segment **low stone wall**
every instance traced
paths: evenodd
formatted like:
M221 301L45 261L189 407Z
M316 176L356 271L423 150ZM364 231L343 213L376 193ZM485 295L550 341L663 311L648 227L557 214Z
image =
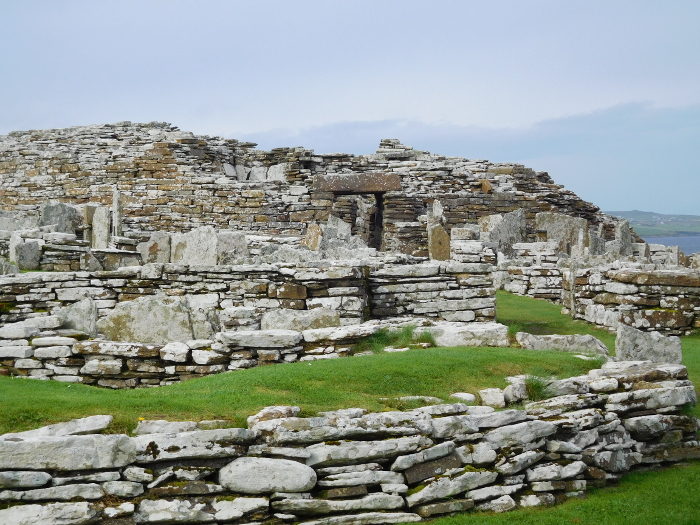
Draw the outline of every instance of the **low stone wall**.
M687 269L659 269L652 265L628 265L613 264L594 268L564 269L563 303L570 311L572 316L602 326L615 329L621 323L646 331L658 331L678 335L687 334L691 329L700 327L700 271Z
M436 515L468 511L472 509L501 512L523 507L550 505L585 494L588 488L614 483L626 472L700 457L696 418L682 413L697 397L682 365L655 365L648 362L619 362L570 380L582 392L527 404L524 410L495 411L489 406L470 406L460 403L429 406L405 412L368 413L359 407L322 413L318 417L298 418L298 407L269 407L248 419L248 428L225 428L226 421L190 422L141 421L134 436L98 434L112 419L108 416L96 416L23 433L0 435L0 522L21 525L40 523L127 525L146 523L248 523L272 518L279 522L312 525L389 524L415 522Z
M561 298L562 286L562 272L558 266L559 256L557 251L558 247L556 242L538 242L536 243L517 243L512 246L515 258L499 264L495 278L503 289L515 294L559 302Z
M10 324L0 328L0 374L24 378L87 384L116 389L160 386L222 372L275 364L354 356L354 346L362 339L382 329L396 330L402 326L421 324L430 326L418 327L432 333L441 346L508 346L507 327L496 323L417 322L414 318L395 318L388 321L372 321L358 325L309 329L301 331L280 329L227 331L217 333L210 339L196 339L165 344L151 344L97 340L77 340L87 336L68 329L56 329L61 320L53 316L36 318L30 322Z

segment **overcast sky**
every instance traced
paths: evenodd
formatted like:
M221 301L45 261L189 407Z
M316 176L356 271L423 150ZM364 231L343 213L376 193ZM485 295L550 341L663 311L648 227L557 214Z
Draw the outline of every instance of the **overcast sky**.
M398 138L415 148L451 155L521 163L548 172L555 180L606 210L636 209L666 213L700 214L700 3L696 1L591 0L367 1L263 1L61 1L0 1L0 132L124 121L167 121L196 133L254 140L263 148L302 145L319 151L373 152L381 138Z

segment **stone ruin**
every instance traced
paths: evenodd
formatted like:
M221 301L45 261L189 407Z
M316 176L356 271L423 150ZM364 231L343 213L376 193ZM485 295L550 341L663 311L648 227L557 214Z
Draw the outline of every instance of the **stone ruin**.
M495 292L497 288L561 303L573 316L616 330L621 323L645 331L684 333L700 323L700 276L693 267L697 259L674 249L642 243L627 222L601 213L598 208L552 182L548 174L517 165L442 156L414 149L395 140L382 140L375 155L321 154L302 148L254 149L255 144L187 133L165 123L121 124L11 133L0 138L0 279L0 373L121 388L155 386L209 374L267 364L351 356L355 342L381 329L412 325L432 332L440 344L508 346L507 328L495 322Z
M496 322L496 288L560 303L572 316L618 331L616 363L603 343L590 336L515 336L521 348L598 354L611 361L583 376L548 382L554 398L525 405L525 410L493 410L527 401L526 377L510 377L508 388L479 391L483 407L428 399L438 404L408 411L371 414L355 407L299 419L299 407L268 407L248 419L248 429L233 428L230 421L173 422L140 421L134 436L102 434L112 416L96 416L0 437L0 503L0 522L81 524L302 522L306 525L375 525L411 522L473 508L500 512L519 507L551 505L616 480L627 471L700 457L696 419L684 412L697 398L682 361L679 335L700 326L700 256L642 242L624 220L619 221L552 182L548 175L517 165L434 155L385 139L373 155L317 154L302 147L257 151L254 144L187 133L165 123L124 124L12 133L0 141L0 374L118 388L156 387L210 374L265 365L351 356L359 340L380 330L408 326L430 332L439 346L509 346L508 329ZM456 398L473 403L475 396L462 392Z

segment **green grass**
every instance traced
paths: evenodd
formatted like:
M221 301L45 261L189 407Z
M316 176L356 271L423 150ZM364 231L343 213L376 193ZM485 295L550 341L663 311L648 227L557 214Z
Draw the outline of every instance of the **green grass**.
M3 401L3 409L0 413L0 433L30 429L46 424L94 414L111 414L116 417L110 432L128 432L135 426L138 418L179 420L230 419L243 426L247 417L263 407L273 405L296 405L302 407L304 416L316 415L317 411L360 406L376 412L387 408L377 399L412 395L435 396L446 400L452 392L476 392L481 388L506 386L505 375L530 374L564 377L584 373L594 365L575 358L569 354L554 352L532 352L514 349L474 348L430 348L410 350L406 352L262 367L211 376L196 380L154 389L112 390L75 384L0 377L0 397Z
M476 393L481 388L506 386L504 376L519 374L547 377L566 377L583 373L600 363L580 360L567 353L530 351L511 348L430 348L344 359L263 367L217 375L161 388L117 391L81 385L0 377L0 398L4 402L0 414L0 433L25 430L60 421L96 414L113 414L116 420L107 431L130 433L139 418L179 420L230 419L237 425L244 426L246 417L265 406L285 404L301 406L303 416L315 415L318 411L361 406L373 411L410 408L396 403L395 397L412 395L435 396L447 400L450 393L460 391ZM568 524L617 525L700 524L700 500L695 496L700 483L700 462L661 471L630 474L616 487L592 491L586 500L571 500L555 508L522 510L505 514L470 513L434 520L435 525L553 525ZM498 319L514 332L520 330L541 334L593 334L613 349L614 335L561 314L561 307L547 302L498 292ZM700 376L700 335L683 337L684 361L692 379ZM371 347L375 350L413 340L413 332L409 329L398 333L380 336Z
M497 314L498 322L509 326L509 332L514 336L515 332L522 331L537 335L560 334L564 335L577 334L590 334L599 339L614 353L615 335L604 329L598 328L583 321L573 320L570 316L561 314L562 306L554 304L544 300L540 300L514 295L504 291L497 291Z
M469 513L438 519L430 522L434 525L654 525L697 525L700 521L700 499L696 496L700 483L700 463L694 462L688 465L672 467L661 471L633 473L625 476L618 486L590 491L587 499L573 499L552 508L526 509L504 514Z

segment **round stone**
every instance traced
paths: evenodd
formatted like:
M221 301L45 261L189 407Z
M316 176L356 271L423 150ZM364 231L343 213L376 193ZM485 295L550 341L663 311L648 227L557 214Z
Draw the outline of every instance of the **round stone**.
M316 484L317 477L315 472L311 467L294 461L281 459L243 457L237 459L220 470L219 477L219 484L232 492L247 494L257 494L277 492L303 492L311 490Z

